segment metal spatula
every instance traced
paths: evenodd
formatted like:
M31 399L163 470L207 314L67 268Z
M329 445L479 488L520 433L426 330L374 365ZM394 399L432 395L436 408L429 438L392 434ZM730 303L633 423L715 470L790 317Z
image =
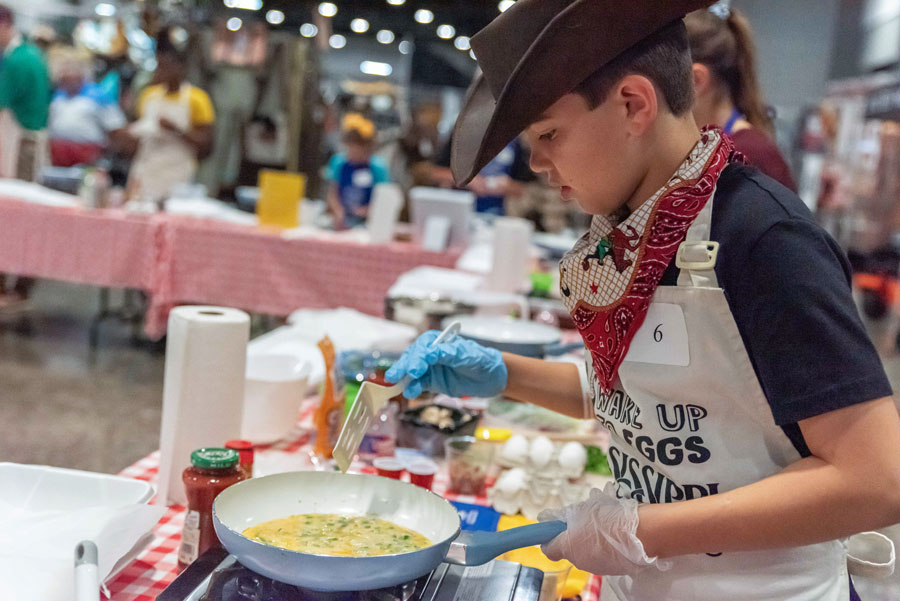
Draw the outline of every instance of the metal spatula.
M411 377L407 376L397 383L389 387L383 386L370 382L363 383L345 420L333 451L333 456L342 473L346 473L349 466L358 449L365 434L373 424L376 417L390 399L400 394L411 381ZM443 330L439 336L432 342L431 347L435 347L456 337L461 327L458 322L453 322Z

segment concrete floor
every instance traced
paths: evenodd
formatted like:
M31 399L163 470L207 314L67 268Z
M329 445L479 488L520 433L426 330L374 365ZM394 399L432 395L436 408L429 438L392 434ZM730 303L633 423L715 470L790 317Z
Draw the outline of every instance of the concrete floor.
M28 327L23 329L20 320L0 319L0 461L43 464L102 472L115 473L158 448L164 366L164 356L158 349L132 345L130 328L112 321L103 325L100 348L93 354L88 345L88 326L97 308L98 292L93 288L42 280L35 290ZM871 324L871 332L896 390L900 384L900 356L893 347L893 325ZM886 581L876 582L858 579L858 589L864 601L900 599L900 574ZM900 525L889 530L889 535L900 544Z

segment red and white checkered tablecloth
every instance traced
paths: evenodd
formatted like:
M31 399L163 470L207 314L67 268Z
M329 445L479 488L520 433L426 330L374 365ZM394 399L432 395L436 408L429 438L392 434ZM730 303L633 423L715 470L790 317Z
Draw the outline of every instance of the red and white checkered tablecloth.
M369 245L338 235L320 238L286 239L267 230L208 220L176 216L167 218L166 228L157 238L160 270L152 288L152 304L146 328L151 336L163 334L167 312L174 304L200 303L234 307L265 314L286 315L299 308L320 309L347 307L372 315L382 316L386 294L400 275L418 266L453 267L459 256L458 252L434 253L411 244Z
M154 529L154 539L147 549L107 584L112 601L153 601L178 575L177 556L186 509L182 506L171 506ZM316 402L306 402L302 407L297 427L286 439L272 445L255 447L257 458L273 452L298 453L309 450L312 433L311 422ZM119 474L154 483L157 478L160 452L156 451L125 469ZM435 477L433 489L437 493L462 502L488 505L487 498L447 494L449 479L446 470L441 470ZM582 594L582 601L599 601L600 578L591 578Z
M0 271L10 273L109 287L148 289L154 264L152 251L156 233L162 222L158 217L131 215L122 211L98 211L74 208L48 206L0 197Z
M369 245L353 240L351 233L289 240L276 231L212 220L162 214L136 215L120 210L95 210L42 205L9 198L0 198L0 272L88 284L104 287L141 289L149 294L151 303L145 330L154 339L164 334L168 312L175 304L194 303L234 307L257 313L285 316L300 308L321 309L345 307L381 317L387 292L400 275L418 266L453 267L460 252L432 253L412 244Z

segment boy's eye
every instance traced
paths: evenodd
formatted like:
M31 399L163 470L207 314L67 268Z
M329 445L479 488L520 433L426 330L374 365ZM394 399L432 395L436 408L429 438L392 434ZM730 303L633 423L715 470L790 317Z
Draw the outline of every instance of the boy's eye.
M547 132L539 136L539 139L543 141L548 141L552 140L555 136L556 135L556 131L555 129Z

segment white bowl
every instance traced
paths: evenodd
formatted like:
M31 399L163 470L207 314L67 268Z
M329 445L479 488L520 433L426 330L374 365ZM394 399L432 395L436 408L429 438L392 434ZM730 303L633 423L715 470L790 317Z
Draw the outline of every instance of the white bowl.
M289 433L296 423L301 403L305 398L310 370L309 365L290 355L282 354L260 354L247 356L244 404L241 437L257 444L264 444L277 441Z

